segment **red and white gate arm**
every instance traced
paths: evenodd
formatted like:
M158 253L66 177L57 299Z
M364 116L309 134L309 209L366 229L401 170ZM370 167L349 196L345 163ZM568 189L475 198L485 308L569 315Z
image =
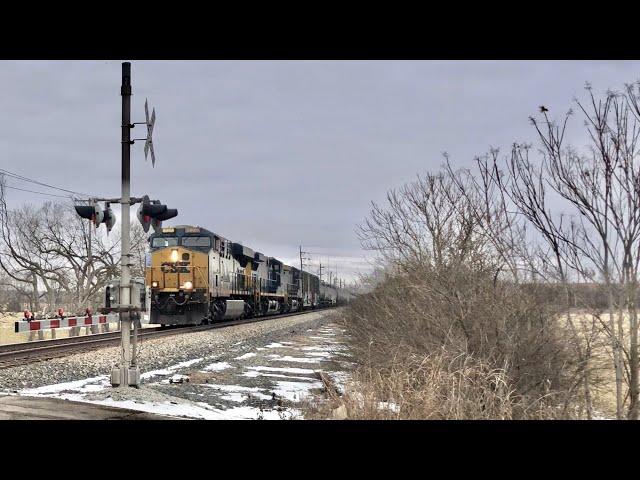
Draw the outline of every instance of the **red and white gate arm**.
M114 323L118 321L119 317L117 313L113 313L105 315L97 315L81 316L61 318L55 318L27 321L15 321L15 333L62 328L97 325L109 323Z

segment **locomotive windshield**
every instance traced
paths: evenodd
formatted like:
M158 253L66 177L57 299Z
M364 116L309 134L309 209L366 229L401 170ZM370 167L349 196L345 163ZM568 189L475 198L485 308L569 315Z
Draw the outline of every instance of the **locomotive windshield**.
M178 237L155 237L152 241L151 248L160 248L174 246L178 245Z
M188 237L182 237L182 246L187 247L211 247L211 241L210 237L202 236L192 236Z

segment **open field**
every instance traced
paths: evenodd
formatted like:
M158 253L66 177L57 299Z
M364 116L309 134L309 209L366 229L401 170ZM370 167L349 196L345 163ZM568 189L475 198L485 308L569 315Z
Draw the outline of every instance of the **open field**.
M611 317L606 313L601 313L600 318L589 312L582 310L576 310L571 313L571 318L574 324L577 334L583 341L583 348L590 346L592 353L592 358L590 362L590 367L593 377L592 395L593 399L594 417L614 419L616 414L616 396L615 375L611 343L603 323L608 326ZM629 317L625 313L622 319L623 335L625 342L629 337ZM559 320L565 328L570 329L566 316L561 316ZM614 313L614 321L618 327L618 313ZM623 388L626 394L626 384Z

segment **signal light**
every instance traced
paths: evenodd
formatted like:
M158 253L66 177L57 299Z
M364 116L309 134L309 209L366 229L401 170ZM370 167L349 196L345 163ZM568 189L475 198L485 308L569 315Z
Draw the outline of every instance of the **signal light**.
M77 214L81 217L92 221L96 227L99 227L101 223L105 223L107 228L107 232L110 232L115 223L115 216L108 203L106 203L104 211L99 204L81 205L77 205L74 207Z
M145 232L148 231L147 218L156 233L161 233L162 221L176 217L178 214L178 209L169 209L166 205L158 203L159 201L145 203L145 200L149 200L147 196L145 196L141 205L138 211L138 217L144 229L146 227Z
M111 292L113 286L112 285L108 285L105 289L105 308L111 308L111 302L113 299Z
M112 210L107 203L107 207L104 212L104 218L103 222L105 223L107 230L107 232L110 232L113 227L115 223L115 215Z
M150 201L148 195L145 195L142 200L141 204L137 211L137 216L143 228L144 232L148 232L151 221L151 216L142 212L145 206L150 204Z
M93 205L89 205L75 206L76 213L81 217L90 220L94 223L97 228L104 218L104 213L101 208L97 203Z

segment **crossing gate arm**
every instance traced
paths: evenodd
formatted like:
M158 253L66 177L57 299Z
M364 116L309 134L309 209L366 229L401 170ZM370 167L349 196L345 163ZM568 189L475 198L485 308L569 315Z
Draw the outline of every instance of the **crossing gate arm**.
M76 316L72 317L55 318L27 321L14 321L15 333L20 333L53 329L75 327L98 325L117 322L119 318L117 312L105 315Z

